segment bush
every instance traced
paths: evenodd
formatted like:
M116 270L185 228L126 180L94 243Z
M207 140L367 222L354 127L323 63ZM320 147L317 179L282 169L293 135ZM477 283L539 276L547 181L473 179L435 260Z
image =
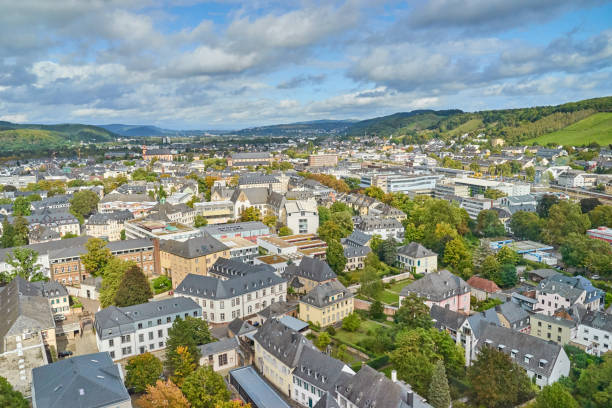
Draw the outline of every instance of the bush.
M377 370L383 367L389 363L389 356L386 354L374 358L368 361L367 364L371 367Z
M330 326L326 328L326 332L330 334L332 336L336 334L336 329L332 326Z
M152 280L153 287L155 294L157 294L165 292L171 289L172 287L172 283L171 279L164 275L162 275Z

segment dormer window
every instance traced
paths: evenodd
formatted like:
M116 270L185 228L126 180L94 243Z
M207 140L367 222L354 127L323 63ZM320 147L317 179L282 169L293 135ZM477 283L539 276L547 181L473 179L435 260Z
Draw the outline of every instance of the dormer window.
M524 358L524 362L527 363L529 363L531 358L533 358L533 356L534 355L526 354Z

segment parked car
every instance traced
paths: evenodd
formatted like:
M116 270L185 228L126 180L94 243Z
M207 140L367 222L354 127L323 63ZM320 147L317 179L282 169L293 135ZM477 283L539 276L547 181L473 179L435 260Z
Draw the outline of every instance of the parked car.
M66 317L62 314L56 314L58 315L54 315L54 320L57 321L61 321L66 320Z
M58 357L64 358L62 357L68 357L74 354L73 353L73 352L69 350L66 350L58 352Z

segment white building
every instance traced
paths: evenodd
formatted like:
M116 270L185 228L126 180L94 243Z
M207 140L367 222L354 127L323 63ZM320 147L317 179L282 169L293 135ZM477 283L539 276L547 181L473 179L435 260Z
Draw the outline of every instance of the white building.
M319 225L319 221L317 204L314 198L307 200L289 200L285 202L284 207L285 211L283 213L284 218L283 223L287 225L295 234L314 234L317 232Z
M612 315L599 311L590 311L582 319L578 327L578 331L575 342L585 346L587 353L599 356L604 353L612 351Z
M160 350L165 348L169 329L177 318L185 319L187 316L202 319L202 308L191 299L184 297L176 297L159 301L154 301L127 307L121 307L111 306L96 312L94 326L96 333L96 342L99 351L107 351L113 360L119 360L146 352Z

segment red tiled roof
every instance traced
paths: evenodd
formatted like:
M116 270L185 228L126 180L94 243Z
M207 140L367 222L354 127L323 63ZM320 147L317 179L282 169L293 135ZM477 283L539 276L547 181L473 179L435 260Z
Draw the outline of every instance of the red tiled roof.
M482 290L486 292L491 293L500 292L501 290L496 283L490 280L476 276L472 276L467 282L467 284L476 289Z

